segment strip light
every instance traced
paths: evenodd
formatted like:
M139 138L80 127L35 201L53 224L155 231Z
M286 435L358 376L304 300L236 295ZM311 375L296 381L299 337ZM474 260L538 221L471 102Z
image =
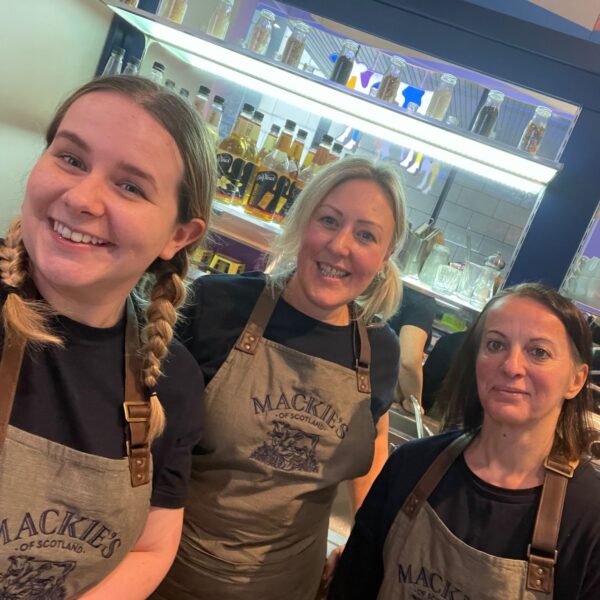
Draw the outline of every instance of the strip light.
M176 53L181 59L200 69L321 116L352 127L381 139L413 150L456 167L528 193L537 194L553 179L560 165L553 166L487 144L390 108L382 106L332 86L328 83L322 83L197 37L179 29L109 4L109 8L146 35L184 51Z

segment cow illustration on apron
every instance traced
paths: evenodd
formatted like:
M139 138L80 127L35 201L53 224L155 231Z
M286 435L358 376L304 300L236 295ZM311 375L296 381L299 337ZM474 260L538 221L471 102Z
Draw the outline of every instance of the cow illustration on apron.
M128 425L127 444L128 458L112 459L81 452L8 425L14 400L26 343L5 331L2 359L0 363L0 598L21 598L31 600L61 600L75 598L98 583L114 569L139 538L147 519L151 489L151 455L145 439L150 406L142 390L137 354L139 344L137 322L132 303L128 299L126 337L126 390L124 408Z
M370 406L370 348L365 325L355 322L361 347L355 370L296 351L262 337L280 295L267 284L234 348L205 391L206 454L194 457L192 480L179 554L171 571L153 599L250 600L314 600L325 561L329 515L339 482L366 474L372 463L376 433Z

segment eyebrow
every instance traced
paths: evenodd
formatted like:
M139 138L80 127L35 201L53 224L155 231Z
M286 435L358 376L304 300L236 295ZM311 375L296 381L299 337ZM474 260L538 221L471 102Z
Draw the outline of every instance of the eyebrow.
M146 180L155 188L157 187L155 178L148 172L128 162L120 161L117 165L118 167L131 174ZM89 145L79 136L75 133L67 130L61 130L55 134L55 138L63 138L70 141L86 152L91 152Z
M358 222L359 223L373 226L383 231L383 226L376 222L364 219L359 219ZM325 207L326 207L332 210L338 214L338 215L343 216L343 214L340 210L329 204L324 203L320 206Z
M529 340L531 342L544 342L552 345L556 344L553 341L548 338L542 337L544 336L540 336L538 337L534 337ZM494 334L504 338L508 337L502 332L498 330L490 329L488 330L487 330L486 334Z

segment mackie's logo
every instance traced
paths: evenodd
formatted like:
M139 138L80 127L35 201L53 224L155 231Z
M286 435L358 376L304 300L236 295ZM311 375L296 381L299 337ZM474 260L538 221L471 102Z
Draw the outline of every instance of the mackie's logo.
M314 434L307 434L299 429L293 428L287 423L276 420L272 422L274 426L270 433L271 443L264 443L251 454L251 458L285 471L294 471L317 472L319 467L315 457L315 451L321 436Z
M37 559L29 556L10 556L8 570L4 573L0 573L0 600L63 600L67 597L64 584L68 574L77 566L75 561L64 561L60 562Z

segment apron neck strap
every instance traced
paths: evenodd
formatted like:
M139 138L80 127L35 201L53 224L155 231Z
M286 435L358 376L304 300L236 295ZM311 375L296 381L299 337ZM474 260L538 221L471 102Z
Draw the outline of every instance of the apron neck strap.
M439 454L415 486L404 502L401 509L410 519L414 519L428 498L451 466L458 457L465 449L471 441L473 437L473 433L463 433Z
M150 413L150 403L142 384L141 375L141 360L139 354L139 332L137 316L132 300L128 296L126 307L125 364L125 396L123 406L126 423L126 445L132 488L150 483L150 448L147 438L149 429Z
M545 472L544 482L533 533L532 541L528 548L527 589L548 594L552 594L554 577L554 569L557 558L557 544L562 514L568 481L572 477L578 461L571 462L555 458L547 457L544 462Z
M254 355L283 290L277 286L274 290L268 279L251 313L247 323L237 341L235 347L238 351ZM359 347L358 352L355 351L357 386L359 392L369 394L371 390L370 376L371 350L366 327L363 321L354 317L354 308L350 306L351 319L358 331L359 341ZM355 335L353 329L353 346Z
M150 450L147 440L148 427L150 415L150 404L145 396L140 376L139 335L137 319L132 301L128 297L125 344L125 397L123 406L127 423L126 444L130 470L132 487L136 487L150 482ZM0 449L3 447L13 406L27 340L20 336L15 336L5 329L2 356L0 363Z
M5 329L2 356L0 363L0 449L3 447L13 406L26 343L24 337L12 335L10 331Z

